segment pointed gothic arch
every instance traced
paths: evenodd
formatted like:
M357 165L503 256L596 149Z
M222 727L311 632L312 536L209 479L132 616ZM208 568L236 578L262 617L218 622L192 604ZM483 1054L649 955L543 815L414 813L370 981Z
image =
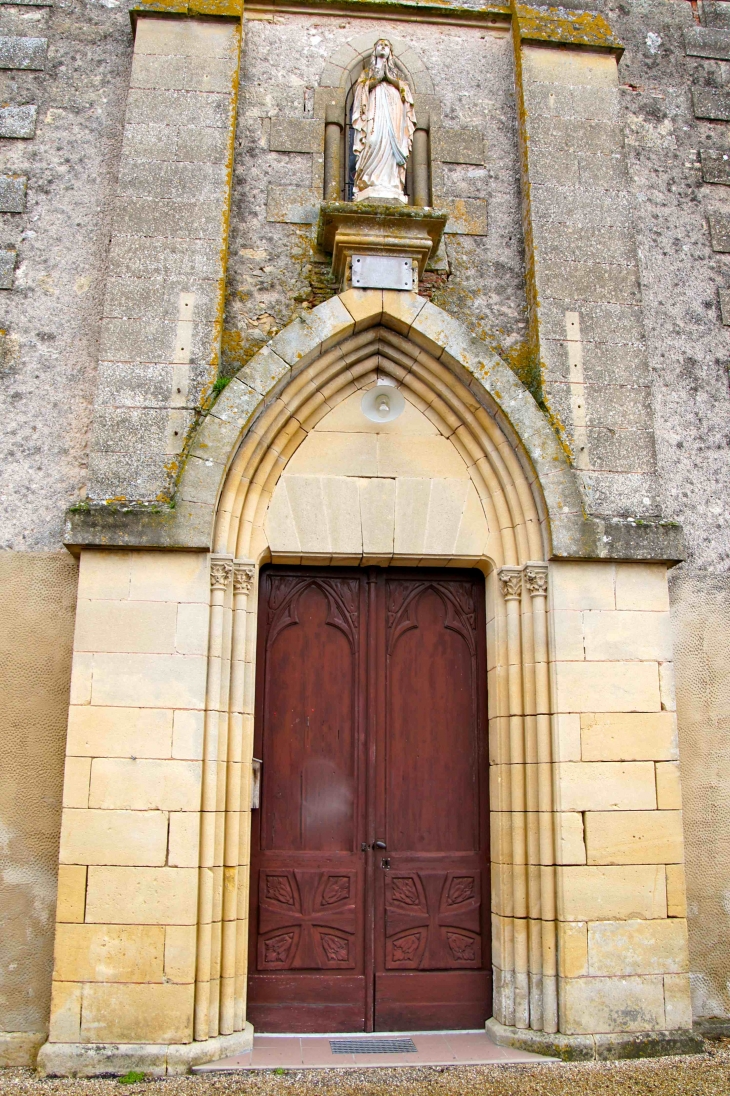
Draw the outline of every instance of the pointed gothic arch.
M240 1032L245 1024L249 835L243 804L251 772L255 669L256 592L258 568L275 556L265 519L287 465L321 420L347 398L375 383L377 374L389 376L462 457L491 535L484 553L424 555L422 561L479 566L487 576L490 754L500 774L492 807L495 963L494 1014L504 1025L554 1032L558 1029L551 730L547 613L547 569L553 526L576 512L579 500L564 454L533 398L504 363L448 315L417 295L351 290L323 304L279 333L230 383L206 419L191 450L179 490L179 508L205 507L210 519L212 542L210 633L205 734L195 1014L195 1039ZM285 546L285 557L310 562L356 562L351 546L342 552L331 544ZM545 776L540 781L527 778L538 762ZM403 562L395 549L386 562ZM539 822L529 827L528 813Z

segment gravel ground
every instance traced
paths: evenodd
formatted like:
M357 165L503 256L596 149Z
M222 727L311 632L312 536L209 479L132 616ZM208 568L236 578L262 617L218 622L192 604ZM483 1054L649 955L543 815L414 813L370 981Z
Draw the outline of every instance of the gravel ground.
M136 1093L140 1096L320 1096L480 1096L632 1096L730 1096L730 1039L707 1042L705 1054L680 1057L586 1064L547 1063L535 1065L436 1067L315 1071L295 1070L179 1077L122 1084L118 1079L38 1079L32 1071L17 1069L0 1071L0 1093L4 1096L119 1096Z

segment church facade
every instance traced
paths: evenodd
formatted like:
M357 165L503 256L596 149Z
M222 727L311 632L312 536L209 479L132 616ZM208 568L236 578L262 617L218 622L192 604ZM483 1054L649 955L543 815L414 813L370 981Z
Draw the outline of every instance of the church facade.
M730 1L599 0L553 8L498 3L325 0L93 0L2 0L1 202L6 238L0 257L4 418L0 779L0 1065L35 1064L44 1074L177 1073L250 1047L254 1032L414 1031L485 1026L498 1043L579 1060L697 1051L703 1036L730 1028L729 523L730 171Z

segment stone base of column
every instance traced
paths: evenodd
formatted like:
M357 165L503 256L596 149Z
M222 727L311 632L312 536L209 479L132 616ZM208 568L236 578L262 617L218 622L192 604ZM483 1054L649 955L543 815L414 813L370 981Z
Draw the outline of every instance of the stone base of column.
M45 1042L38 1053L37 1068L41 1076L85 1076L112 1075L121 1076L133 1070L149 1076L179 1075L189 1073L191 1068L250 1050L253 1044L253 1026L247 1022L242 1031L186 1044L60 1043Z
M0 1068L34 1066L39 1049L46 1042L47 1034L40 1032L10 1032L0 1031Z
M506 1027L491 1017L485 1024L486 1032L499 1044L569 1061L612 1060L700 1053L704 1050L701 1035L691 1030L681 1030L607 1034L567 1035Z

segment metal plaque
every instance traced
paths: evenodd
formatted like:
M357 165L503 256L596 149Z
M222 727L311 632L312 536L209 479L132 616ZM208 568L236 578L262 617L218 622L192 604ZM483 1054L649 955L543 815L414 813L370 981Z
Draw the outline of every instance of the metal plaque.
M364 288L387 289L413 291L413 266L412 259L393 256L371 255L352 255L352 288Z

